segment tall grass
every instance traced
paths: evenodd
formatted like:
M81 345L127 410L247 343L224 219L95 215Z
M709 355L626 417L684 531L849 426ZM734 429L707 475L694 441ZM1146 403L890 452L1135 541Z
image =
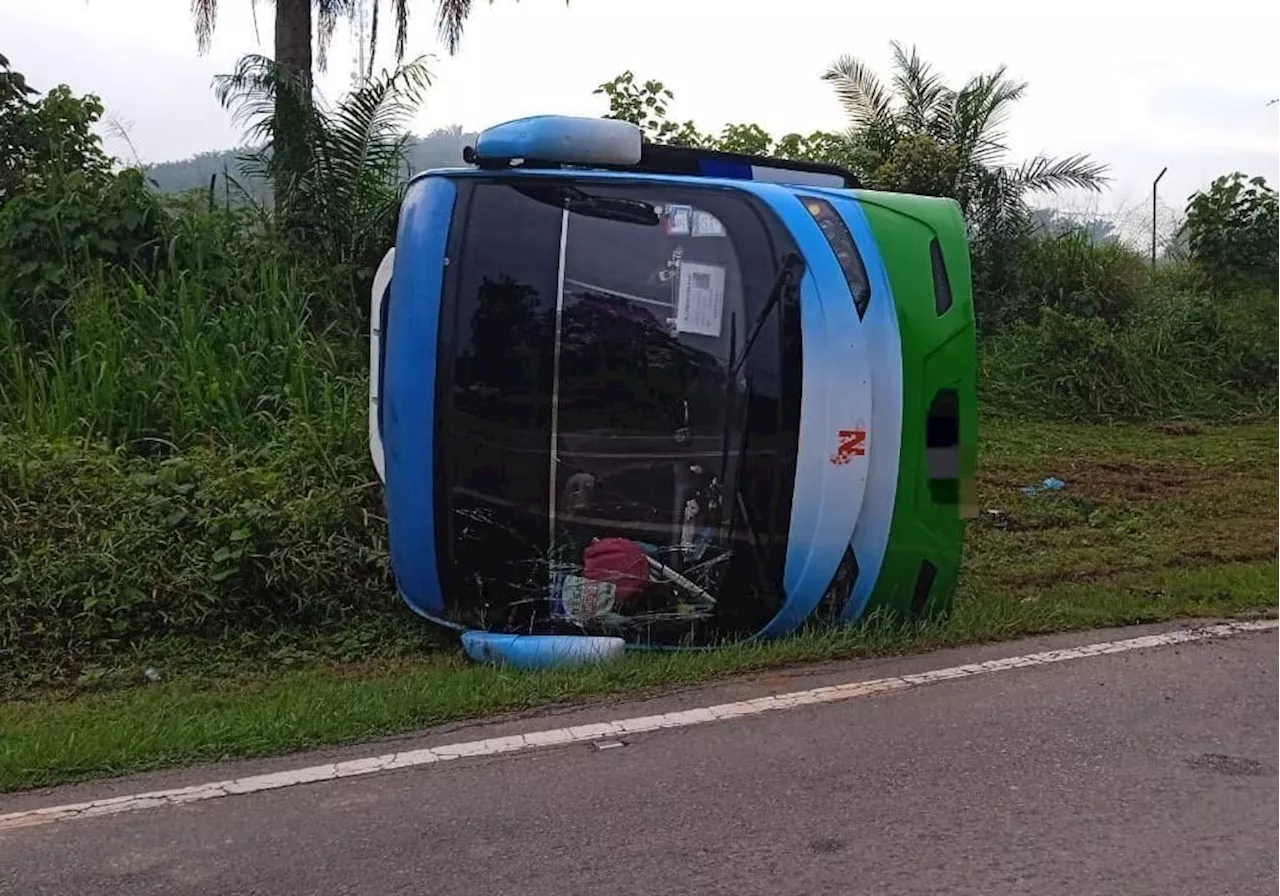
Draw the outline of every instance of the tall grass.
M167 639L182 646L238 643L247 656L319 639L344 646L352 632L386 631L395 622L378 491L365 440L364 322L337 318L338 295L316 290L326 280L314 268L266 246L231 259L217 255L196 266L176 252L152 270L87 265L71 275L66 300L48 309L39 329L0 306L0 688L63 678L104 657Z
M1062 238L1033 241L1018 251L1018 266L1008 294L1000 297L998 323L988 326L979 348L979 382L984 415L1097 422L1184 418L1223 421L1275 416L1277 399L1276 292L1262 288L1217 293L1195 268L1184 265L1151 271L1134 252L1118 245L1093 246L1077 233Z
M249 444L275 438L284 426L306 428L332 451L359 453L360 428L352 423L363 410L362 343L354 336L358 326L322 328L312 317L313 298L304 279L278 259L264 258L242 273L235 294L211 290L199 274L170 265L148 275L95 268L86 272L51 322L45 340L29 343L15 322L0 315L0 428L42 438L78 437L120 445L161 442L180 448L199 443Z

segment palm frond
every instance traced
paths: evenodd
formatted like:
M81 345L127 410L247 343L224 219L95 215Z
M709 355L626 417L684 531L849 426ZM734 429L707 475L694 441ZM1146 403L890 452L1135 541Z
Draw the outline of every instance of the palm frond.
M952 126L953 138L963 157L984 165L996 164L1008 151L1006 134L1001 128L1008 118L1013 104L1023 97L1028 86L1026 82L1008 80L1004 65L992 72L971 78L954 97Z
M271 152L269 147L265 147L241 154L236 157L241 172L248 178L265 182L269 180L271 172Z
M1028 210L1024 200L1024 189L1009 172L999 168L980 171L969 183L966 216L973 238L980 244L1008 238L1016 235L1029 225Z
M395 55L397 62L402 61L406 50L408 26L408 0L392 0L392 9L396 24ZM459 24L459 37L461 27Z
M842 55L822 76L823 80L831 83L842 106L856 129L865 129L877 124L883 124L893 119L893 108L890 95L876 74L864 63L849 55Z
M894 67L893 84L902 104L900 118L908 130L915 134L928 133L935 137L940 135L931 133L931 126L939 120L938 113L948 105L950 94L941 75L935 72L929 64L920 58L913 45L908 52L896 41L891 44L894 57Z
M459 48L464 28L472 9L472 0L437 0L436 26L439 37L443 40L450 55L455 54ZM407 32L407 8L408 0L392 0L397 19L397 59L403 58L404 48L404 37ZM489 0L489 4L493 5L493 0ZM567 7L571 0L566 0Z
M327 71L328 59L328 50L332 42L338 19L338 11L333 3L319 3L316 12L315 30L316 64L317 69L322 72Z
M342 100L333 111L325 116L325 142L331 147L342 147L348 160L363 160L390 135L406 133L408 121L421 105L432 80L424 56L373 79L368 79L358 88Z
M278 197L289 195L279 182L285 173L280 169L287 168L295 174L306 169L308 155L317 129L317 110L314 104L309 74L279 65L272 59L255 53L240 58L232 74L216 76L214 80L215 95L223 107L232 111L233 120L245 127L249 142L262 144L270 153L264 160L269 159L272 180ZM289 136L290 151L280 157L274 151L283 131Z
M948 143L954 142L955 130L954 124L957 93L949 87L944 87L934 106L932 114L926 122L925 131L928 135L941 142Z
M1111 181L1106 174L1109 168L1106 164L1092 160L1086 154L1077 154L1061 159L1056 159L1044 156L1037 156L1023 163L1009 173L1010 178L1022 191L1039 192L1055 192L1063 189L1078 188L1099 192Z
M325 221L331 241L330 254L344 260L361 256L371 241L387 227L397 208L401 189L407 178L405 155L408 122L421 103L432 78L422 57L367 81L323 115L307 195L308 206Z
M437 30L447 49L451 55L457 52L465 24L471 12L472 0L438 0L436 22Z
M246 127L251 140L269 139L273 130L274 105L278 87L283 74L273 59L259 54L247 54L239 59L233 73L214 76L213 83L215 97L223 108L232 112L233 122Z
M217 0L191 0L190 9L193 16L199 54L208 52L216 25L218 5Z

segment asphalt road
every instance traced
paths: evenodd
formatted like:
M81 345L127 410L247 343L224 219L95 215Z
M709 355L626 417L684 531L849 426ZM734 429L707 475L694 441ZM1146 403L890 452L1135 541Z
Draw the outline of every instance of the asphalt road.
M0 834L0 893L27 896L234 894L337 896L341 894L554 894L787 896L805 894L1113 894L1273 896L1277 889L1277 639L1275 631L1072 661L929 685L920 689L634 736L623 747L602 751L583 745L445 764L97 819L74 820ZM886 674L883 663L730 687L778 691ZM907 661L920 670L993 657L989 649ZM652 709L623 705L593 710L596 719L632 716ZM694 693L675 698L685 708L722 697ZM549 726L546 719L507 723L509 731ZM1032 646L1003 646L1005 657L1041 648ZM97 795L121 791L119 783L98 786ZM53 791L37 801L51 805L66 791Z

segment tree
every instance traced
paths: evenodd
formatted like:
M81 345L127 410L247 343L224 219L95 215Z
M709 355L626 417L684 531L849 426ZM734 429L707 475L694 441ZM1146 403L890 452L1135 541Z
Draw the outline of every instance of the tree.
M275 75L291 84L292 89L275 89L276 107L273 119L276 126L275 143L278 169L298 172L306 167L306 145L304 131L313 80L312 42L313 38L313 0L275 0L274 45ZM205 53L209 49L217 21L218 0L191 0L199 53ZM350 0L318 0L319 36L319 61L322 71L327 61L327 48L333 29L327 25L350 8ZM403 5L402 0L392 0L397 6Z
M58 85L43 96L27 83L23 74L12 69L7 58L0 53L0 205L23 190L23 181L33 178L45 180L52 176L81 172L87 177L100 179L110 174L111 160L102 149L100 137L92 130L104 111L102 103L95 94L77 98L66 85Z
M675 95L663 82L655 80L637 82L634 74L629 70L600 85L593 91L593 95L604 95L609 101L609 111L605 117L627 121L639 127L645 139L653 142L687 146L706 146L715 139L701 132L691 120L680 124L668 119L668 104Z
M32 121L35 104L32 98L38 92L26 83L25 78L21 73L12 71L7 58L0 53L0 203L16 193L28 163L28 158L32 155L35 132Z
M275 153L274 174L297 177L309 164L305 132L313 82L313 65L324 71L327 66L327 53L338 21L358 14L367 7L373 12L369 42L369 70L362 75L371 78L378 37L381 0L275 0L274 37L274 69L270 75L286 87L274 90L276 108L273 117ZM472 7L472 0L436 0L436 27L451 55L458 51L464 26ZM207 52L216 26L219 0L190 0L199 52ZM395 28L395 57L397 63L403 61L408 31L409 0L389 0ZM313 40L316 53L313 61Z
M773 156L798 161L810 161L841 165L857 173L865 170L865 159L855 145L841 135L817 130L808 135L793 133L776 140L758 124L727 124L718 135L703 132L691 121L676 123L668 118L668 106L675 94L660 81L650 80L639 82L632 71L626 71L598 87L592 93L608 98L609 110L605 117L628 121L640 127L646 140L675 145L700 147L738 153Z
M29 85L22 74L11 69L7 58L0 54L0 318L9 317L30 339L49 330L47 323L66 299L82 265L100 263L120 268L149 260L163 243L160 233L164 211L136 168L113 172L113 159L106 154L94 129L104 109L97 95L77 96L64 84L42 93Z
M309 84L312 73L312 44L315 39L316 63L321 71L326 69L328 49L338 20L355 16L366 10L371 13L368 66L365 76L372 77L379 32L382 0L275 0L274 59L279 65L293 70ZM436 0L436 29L451 56L459 50L464 28L473 6L473 0ZM199 50L207 53L216 25L219 0L190 0ZM397 63L403 61L408 35L409 0L389 0L395 27L395 58Z
M1217 283L1223 285L1246 279L1259 279L1274 285L1277 277L1278 265L1277 231L1280 226L1280 209L1276 193L1262 177L1247 178L1242 172L1218 177L1207 191L1200 191L1189 198L1184 228L1192 260Z
M870 180L878 188L947 196L958 201L978 236L992 236L1026 222L1028 193L1051 193L1071 187L1099 190L1107 183L1106 167L1079 153L1060 160L1039 155L1012 167L1004 161L1009 152L1003 127L1014 103L1023 98L1028 84L1010 79L1004 66L974 77L956 91L916 53L893 42L894 70L888 86L864 63L851 56L841 56L826 72L823 79L832 85L850 120L852 135L874 159Z

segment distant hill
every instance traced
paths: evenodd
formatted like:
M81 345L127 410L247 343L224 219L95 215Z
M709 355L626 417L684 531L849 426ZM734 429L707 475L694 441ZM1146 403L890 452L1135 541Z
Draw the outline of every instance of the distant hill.
M217 177L215 188L220 196L225 186L221 175L225 173L236 179L255 199L262 200L267 194L266 185L252 182L242 176L237 157L251 150L250 146L235 149L202 153L187 159L149 165L145 167L146 173L158 190L168 193L177 193L197 189L208 189L212 178ZM408 161L413 172L435 168L463 166L462 153L464 147L475 140L476 132L466 132L458 125L436 130L426 136L414 138L408 148Z

